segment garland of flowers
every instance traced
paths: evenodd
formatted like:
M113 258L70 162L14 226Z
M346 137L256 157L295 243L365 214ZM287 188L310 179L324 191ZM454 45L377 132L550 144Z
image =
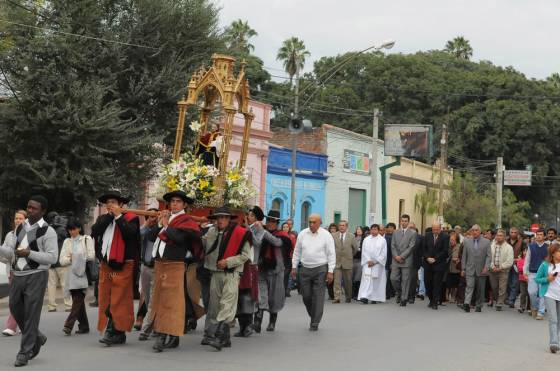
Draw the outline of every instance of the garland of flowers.
M184 153L181 158L162 167L159 173L157 196L161 197L165 193L177 190L181 190L195 200L195 205L216 207L224 204L234 208L242 208L248 205L252 198L256 197L257 192L247 174L246 169L232 168L226 172L222 190L218 188L217 179L219 175L219 169L213 166L203 164L202 160L191 153ZM196 133L201 129L197 121L191 123L190 128Z

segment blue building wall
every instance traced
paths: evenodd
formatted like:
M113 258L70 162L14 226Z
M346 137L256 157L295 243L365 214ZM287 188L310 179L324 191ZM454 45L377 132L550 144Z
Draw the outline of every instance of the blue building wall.
M324 216L325 206L325 194L327 166L327 155L298 151L296 158L296 202L294 222L294 229L299 232L302 228L302 213L307 206L307 214L318 213ZM266 212L275 206L279 208L282 221L289 219L290 209L291 181L291 150L283 148L270 147L267 170L266 183ZM307 227L308 222L304 221L303 227Z

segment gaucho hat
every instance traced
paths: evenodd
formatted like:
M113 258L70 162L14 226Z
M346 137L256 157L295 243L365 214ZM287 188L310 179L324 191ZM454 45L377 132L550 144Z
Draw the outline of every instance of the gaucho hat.
M228 216L232 219L238 218L237 217L237 215L231 213L230 209L229 208L225 206L221 206L221 207L216 208L212 214L208 216L208 219L215 219L221 216Z
M266 215L267 220L270 219L270 220L279 221L280 219L280 211L278 210L269 210L267 217Z
M104 204L110 199L115 199L124 204L127 204L130 200L130 199L122 195L119 191L113 190L111 190L101 195L98 199L100 203Z
M166 202L170 202L173 197L177 197L182 199L185 203L190 204L194 204L194 200L192 198L188 197L186 193L184 191L178 190L174 190L176 191L169 192L164 195L163 194L163 198Z

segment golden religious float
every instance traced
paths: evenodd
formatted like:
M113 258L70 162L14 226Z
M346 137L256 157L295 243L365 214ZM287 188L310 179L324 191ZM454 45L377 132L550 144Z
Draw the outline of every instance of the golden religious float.
M212 58L212 65L207 68L202 66L190 78L185 96L178 102L179 114L172 161L161 168L159 174L159 195L174 190L183 190L187 195L195 200L195 206L191 213L200 216L207 216L214 207L226 205L241 212L256 195L256 191L245 171L249 145L250 128L254 115L249 109L250 90L245 71L245 61L241 63L240 70L236 77L234 69L235 58L226 55L214 54ZM230 148L233 134L234 116L239 113L244 117L244 126L240 158L236 164L230 163ZM181 152L187 119L187 113L192 106L198 111L197 120L192 121L189 126L190 130L196 137L195 145L182 154ZM217 113L218 123L210 123Z

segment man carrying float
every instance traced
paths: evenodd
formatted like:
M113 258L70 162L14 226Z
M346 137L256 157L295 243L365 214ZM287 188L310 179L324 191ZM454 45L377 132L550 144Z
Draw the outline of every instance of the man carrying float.
M126 343L126 332L130 332L134 323L133 291L134 283L134 267L139 255L140 237L138 216L131 212L124 212L123 207L129 200L116 191L111 191L99 197L98 201L106 206L107 213L98 217L92 228L92 236L95 241L96 255L100 262L99 283L99 295L98 300L99 304L98 331L106 331L103 337L99 341L107 346Z
M151 316L150 320L153 324L153 329L158 335L156 342L153 347L156 352L160 352L168 348L176 348L179 344L179 336L183 335L185 328L186 299L185 292L185 257L189 254L199 254L201 247L199 224L189 215L185 213L185 208L194 201L182 191L173 191L162 196L170 208L161 212L160 221L162 228L153 246L153 251L152 255L155 259L154 280L151 302Z

